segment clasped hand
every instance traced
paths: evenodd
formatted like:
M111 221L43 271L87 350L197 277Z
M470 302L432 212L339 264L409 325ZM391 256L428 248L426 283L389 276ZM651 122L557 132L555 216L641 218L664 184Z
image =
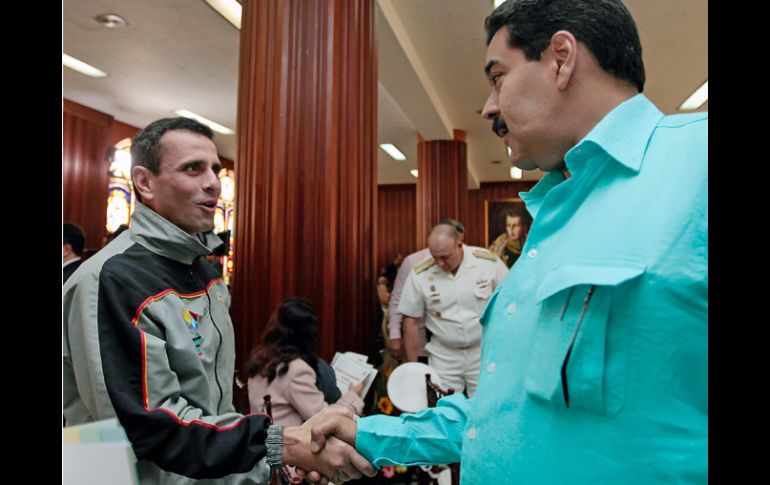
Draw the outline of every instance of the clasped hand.
M373 476L377 469L354 449L357 426L351 411L341 406L332 405L306 421L303 425L284 428L284 463L297 467L298 476L305 478L310 483L325 485L330 481L336 484L361 477L362 475Z

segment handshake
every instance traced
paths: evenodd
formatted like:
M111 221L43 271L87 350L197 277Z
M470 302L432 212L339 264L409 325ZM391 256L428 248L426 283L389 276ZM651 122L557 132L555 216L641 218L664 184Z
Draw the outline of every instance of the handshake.
M364 474L371 477L377 472L372 464L355 450L357 425L350 410L338 405L332 405L315 415L300 426L285 427L283 435L283 463L297 467L297 472L300 478L304 478L310 483L324 485L330 482L339 483L358 478Z

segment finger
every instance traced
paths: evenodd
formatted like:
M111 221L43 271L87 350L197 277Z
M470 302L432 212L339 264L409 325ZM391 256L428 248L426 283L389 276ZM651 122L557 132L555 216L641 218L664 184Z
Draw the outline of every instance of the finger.
M323 477L321 476L319 472L315 471L310 471L310 472L306 474L305 479L307 482L315 484L318 483L322 482Z
M338 438L352 445L355 443L356 424L352 419L330 413L322 419L313 424L311 431L311 451L318 453L324 446L326 442L326 436L330 435L334 435Z
M326 441L326 436L335 433L338 426L337 421L339 418L332 412L326 411L336 407L336 405L328 407L323 416L318 416L311 428L311 439L310 448L313 453L318 453L324 448Z
M353 419L353 413L348 407L340 405L335 403L322 411L323 414L338 414Z
M377 472L376 468L365 458L356 451L352 451L348 458L351 464L360 472L370 477L374 476Z

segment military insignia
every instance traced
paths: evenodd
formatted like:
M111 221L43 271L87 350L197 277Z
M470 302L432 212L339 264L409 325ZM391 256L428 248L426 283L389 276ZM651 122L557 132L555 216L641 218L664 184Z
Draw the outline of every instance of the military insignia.
M435 292L436 290L436 289L435 285L431 285L430 290L431 292Z
M224 299L220 293L218 291L216 294L216 298L220 301L219 302L224 304L225 303Z
M433 281L433 277L431 276L430 275L427 279L429 280L427 281Z
M440 299L436 298L431 301L432 304L438 304L440 303Z
M436 314L435 312L436 317L441 318L441 313L440 311L436 311Z
M429 259L423 262L414 268L415 273L418 275L436 264L434 259L433 258L429 258Z
M193 312L191 312L184 308L183 313L183 318L188 327L194 332L192 340L195 346L196 351L198 355L202 357L202 348L203 339L198 330L198 323L200 319L200 315Z
M496 254L485 250L480 249L476 249L472 253L475 257L492 261L496 261L498 258Z

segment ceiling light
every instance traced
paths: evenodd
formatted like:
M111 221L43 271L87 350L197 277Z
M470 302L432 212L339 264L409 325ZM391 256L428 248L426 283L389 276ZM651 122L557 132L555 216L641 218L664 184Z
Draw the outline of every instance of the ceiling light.
M105 77L108 75L106 73L86 63L68 55L64 53L62 54L63 58L63 65L80 73L95 78Z
M181 116L194 119L208 126L213 130L221 134L230 135L235 133L234 131L226 127L204 117L190 111L183 109L175 111L175 113Z
M697 109L701 106L708 101L708 81L706 81L677 109L682 110L693 110Z
M522 170L514 166L511 166L509 174L510 174L510 178L515 179L521 179L523 174Z
M414 170L410 170L410 174L416 178L418 178L418 170L416 169L412 169Z
M380 148L390 155L393 159L401 161L406 160L406 156L393 144L379 144Z
M208 4L233 25L240 30L241 28L242 6L237 0L205 0Z
M128 25L125 19L118 15L107 13L109 14L101 14L93 18L97 21L97 22L105 27L110 28L122 27Z

